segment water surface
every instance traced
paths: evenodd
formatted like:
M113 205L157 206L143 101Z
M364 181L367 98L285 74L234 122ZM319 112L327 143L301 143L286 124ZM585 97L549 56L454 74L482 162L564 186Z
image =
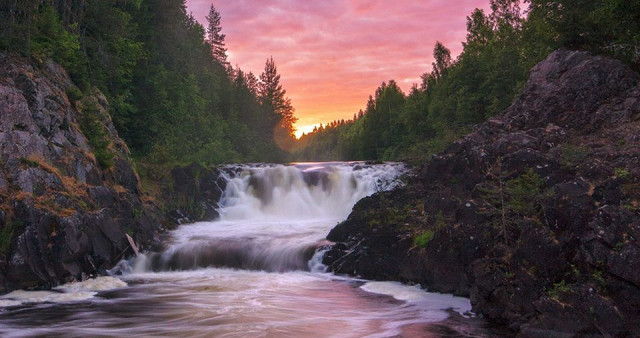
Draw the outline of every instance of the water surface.
M113 276L59 287L55 290L36 293L19 291L0 297L0 335L5 336L54 336L77 337L95 336L244 337L362 337L425 336L478 337L490 335L484 323L473 317L468 299L426 292L418 287L389 282L371 282L327 273L320 261L328 243L323 239L331 228L344 219L358 200L378 190L389 189L398 184L403 168L397 164L367 165L360 163L305 163L288 166L262 165L228 167L224 175L227 183L221 202L221 219L214 221L183 225L171 233L169 244L163 252L144 254L113 268Z

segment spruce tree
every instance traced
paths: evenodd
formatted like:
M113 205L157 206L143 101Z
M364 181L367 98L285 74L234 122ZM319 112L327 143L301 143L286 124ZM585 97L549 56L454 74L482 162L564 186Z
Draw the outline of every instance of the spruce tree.
M294 109L289 98L286 97L286 91L280 82L280 76L277 72L277 68L272 56L266 62L264 71L260 76L260 80L258 88L258 93L261 105L267 112L271 112L274 119L274 140L283 149L288 150L292 145L295 139L294 132L295 130L293 126L297 119L293 115Z
M225 34L221 34L221 15L212 4L210 7L209 15L206 17L208 25L206 30L207 36L207 42L211 45L212 54L218 62L226 67L230 64L227 60L225 41Z

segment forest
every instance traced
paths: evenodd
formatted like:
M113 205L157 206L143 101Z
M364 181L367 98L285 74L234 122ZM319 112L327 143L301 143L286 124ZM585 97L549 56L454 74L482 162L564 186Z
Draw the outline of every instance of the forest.
M565 47L615 56L640 69L640 4L634 1L616 0L593 1L581 0L492 0L490 13L477 9L467 17L467 34L462 53L454 59L449 49L439 42L434 46L432 69L423 73L421 82L405 94L394 80L384 81L368 99L364 109L354 114L352 119L331 122L296 140L293 135L295 122L294 109L283 88L273 58L266 60L264 72L258 75L231 66L226 57L225 35L221 33L220 15L212 5L205 27L186 11L185 0L26 0L3 2L0 6L0 49L42 61L51 58L67 68L78 88L68 92L70 98L79 98L98 89L108 97L114 124L129 146L139 167L163 167L196 162L205 165L234 162L329 160L401 160L418 162L443 149L478 123L503 111L520 91L532 67L555 49Z
M636 70L640 69L640 3L636 1L612 0L597 1L579 0L530 0L523 2L512 0L491 0L491 10L488 14L478 8L467 17L467 34L462 53L454 60L448 48L438 41L434 47L432 69L421 76L422 82L413 86L409 93L404 93L394 80L384 81L366 103L366 107L347 121L337 121L317 127L314 131L301 137L293 156L298 160L400 160L418 162L425 160L471 130L474 125L502 112L522 89L531 68L554 50L563 47L613 56L627 62Z
M59 63L69 72L77 88L70 88L67 93L72 101L92 93L97 89L106 95L110 104L110 114L119 133L126 141L138 166L158 169L194 162L205 165L231 162L284 161L293 141L293 108L282 87L276 65L272 58L266 61L264 72L258 75L231 66L226 57L225 35L221 33L220 13L211 5L206 28L188 14L184 0L22 0L0 2L0 50L29 57L41 63L50 58Z

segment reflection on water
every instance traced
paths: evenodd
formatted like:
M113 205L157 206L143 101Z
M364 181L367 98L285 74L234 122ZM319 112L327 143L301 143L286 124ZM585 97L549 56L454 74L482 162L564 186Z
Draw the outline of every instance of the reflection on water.
M17 292L0 298L0 336L14 337L33 336L86 337L90 336L127 337L133 336L200 337L460 337L483 337L493 334L480 319L471 318L469 300L448 295L430 294L418 288L387 282L368 282L325 273L321 262L323 238L333 226L344 218L359 199L376 191L393 186L401 169L398 165L324 164L315 163L288 167L276 166L242 167L229 176L221 210L222 220L185 225L173 232L171 244L164 252L147 254L119 265L112 271L118 275L63 287L41 293Z
M459 319L443 322L452 315L437 294L431 302L428 295L416 302L399 301L392 297L364 291L359 281L338 278L330 275L305 272L275 273L218 269L206 269L193 271L135 274L124 277L127 287L101 292L90 301L62 304L37 304L6 309L0 313L0 335L5 336L61 336L70 337L103 336L240 337L356 337L423 336L430 332L437 336L483 336L488 333L478 321L462 317L458 312L451 312Z

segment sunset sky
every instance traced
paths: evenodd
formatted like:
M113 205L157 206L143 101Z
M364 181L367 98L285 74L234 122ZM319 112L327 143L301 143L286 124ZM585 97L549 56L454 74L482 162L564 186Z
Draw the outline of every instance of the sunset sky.
M226 43L230 63L258 75L263 71L266 59L272 55L281 75L281 81L296 110L298 134L312 130L314 125L340 119L349 119L360 109L364 109L368 97L383 82L394 78L406 93L413 83L419 83L421 74L431 70L432 50L436 41L441 41L457 55L461 50L466 33L466 17L475 8L488 9L488 0L386 0L327 0L317 1L295 0L187 0L188 9L203 25L211 3L222 15L222 33L226 34Z

